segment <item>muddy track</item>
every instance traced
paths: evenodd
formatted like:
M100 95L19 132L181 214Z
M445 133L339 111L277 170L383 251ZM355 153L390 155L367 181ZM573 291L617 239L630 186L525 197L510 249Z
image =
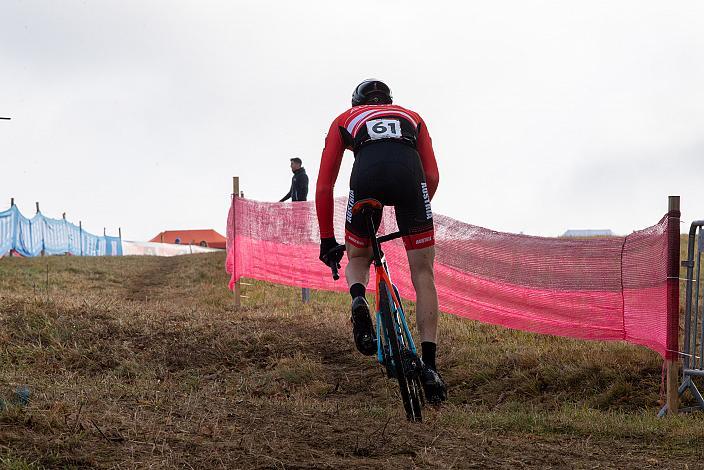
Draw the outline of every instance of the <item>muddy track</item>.
M123 282L108 283L71 268L71 260L64 260L65 295L50 303L36 302L31 285L16 288L27 298L15 298L0 309L0 360L0 375L13 384L28 384L34 393L29 407L0 414L0 468L4 451L47 467L126 468L606 468L701 468L704 456L693 443L701 434L701 420L661 427L635 413L593 411L587 415L555 408L555 417L518 400L488 408L472 378L476 362L447 348L446 378L450 384L450 402L441 409L425 408L423 424L409 424L404 418L397 384L386 377L373 358L361 356L353 346L347 296L318 295L306 306L300 305L300 290L255 282L249 287L251 295L243 307L235 309L222 272L223 258L214 255L199 257L126 259L111 266L109 274ZM519 366L486 370L490 380L504 381L507 387L529 379ZM454 341L477 341L498 336L508 347L511 334L492 330L483 335L479 325ZM520 346L539 355L555 344L533 338ZM98 289L105 302L88 306L81 300L85 290ZM553 401L552 392L540 389L525 397ZM591 349L596 358L620 353L617 348ZM616 424L617 430L590 426L585 420ZM539 356L556 367L562 364L552 356ZM11 398L12 386L0 392ZM615 419L632 423L621 428Z
M125 300L144 301L158 293L159 289L167 284L169 275L178 269L179 260L175 258L163 258L161 259L148 259L143 270L131 276L126 280L125 287L126 291Z

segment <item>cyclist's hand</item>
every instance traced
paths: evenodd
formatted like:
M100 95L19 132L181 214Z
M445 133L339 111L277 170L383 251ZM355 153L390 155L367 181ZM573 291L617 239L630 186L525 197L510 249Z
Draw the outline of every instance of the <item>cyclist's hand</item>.
M332 238L322 238L320 244L320 254L319 259L328 266L331 267L336 266L334 267L340 268L340 261L344 255L341 250L336 251L330 255L328 254L331 250L339 245L335 238L331 237Z

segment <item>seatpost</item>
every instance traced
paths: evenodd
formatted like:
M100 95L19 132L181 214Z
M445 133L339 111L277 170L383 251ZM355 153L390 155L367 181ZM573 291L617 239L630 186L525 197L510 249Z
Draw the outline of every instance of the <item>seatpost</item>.
M382 266L381 258L382 254L379 243L376 238L376 229L374 225L373 216L373 211L369 210L365 210L367 217L367 227L369 236L372 243L373 252L374 256L374 263L376 267Z

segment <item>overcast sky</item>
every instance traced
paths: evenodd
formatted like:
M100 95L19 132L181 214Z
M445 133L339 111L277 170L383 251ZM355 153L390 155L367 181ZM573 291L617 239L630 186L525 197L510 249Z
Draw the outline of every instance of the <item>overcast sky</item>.
M125 239L146 240L164 229L213 228L223 233L233 175L239 175L246 197L274 202L285 194L290 183L289 157L300 156L311 178L312 196L325 134L333 118L348 107L352 90L363 78L376 77L389 83L396 103L419 112L428 124L441 172L433 211L496 230L553 236L572 228L609 228L621 234L656 223L665 211L669 193L682 195L683 219L704 218L704 1L532 1L434 2L405 0L365 2L321 1L0 1L0 6L0 115L13 118L0 124L0 211L15 197L21 211L30 216L38 200L45 215L59 217L62 212L94 233L122 226ZM347 152L335 194L345 195L353 156Z

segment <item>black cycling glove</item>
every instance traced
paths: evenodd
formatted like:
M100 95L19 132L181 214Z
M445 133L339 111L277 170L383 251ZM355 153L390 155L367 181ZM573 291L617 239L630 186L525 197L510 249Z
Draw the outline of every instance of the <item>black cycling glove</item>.
M327 255L331 250L339 245L335 238L331 237L332 238L322 238L320 242L320 254L319 259L328 266L331 267L335 266L340 269L340 261L343 256L342 250L336 251L329 256Z

